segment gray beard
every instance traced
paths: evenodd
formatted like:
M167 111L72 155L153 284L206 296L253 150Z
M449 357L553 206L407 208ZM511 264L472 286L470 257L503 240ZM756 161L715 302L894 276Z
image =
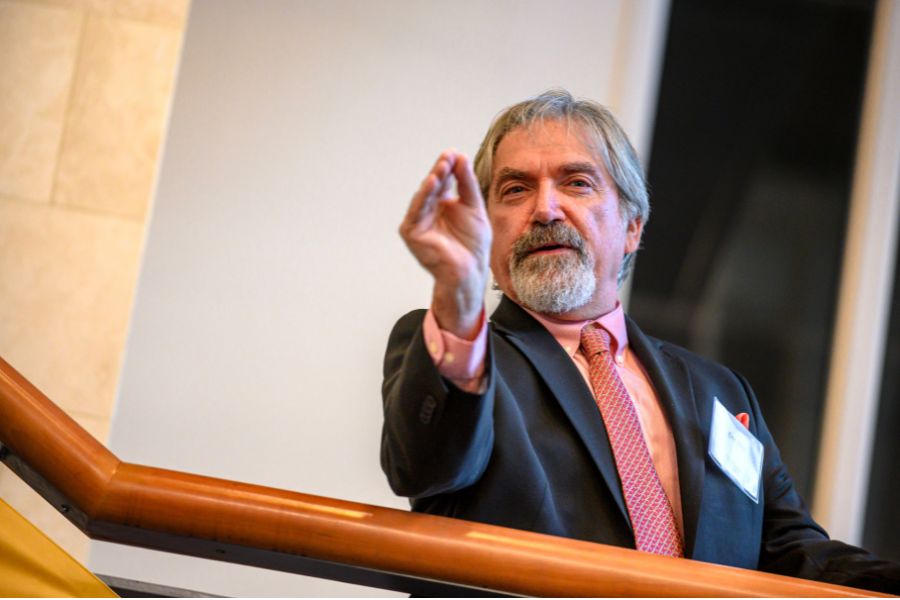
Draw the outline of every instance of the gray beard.
M561 255L545 256L530 256L517 260L511 257L510 262L511 286L521 304L536 313L555 315L569 312L585 306L591 299L596 287L596 277L594 273L594 259L585 252L569 253Z

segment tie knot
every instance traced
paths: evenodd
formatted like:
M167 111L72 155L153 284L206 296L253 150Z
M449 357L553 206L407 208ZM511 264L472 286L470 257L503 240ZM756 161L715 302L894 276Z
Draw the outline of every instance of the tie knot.
M601 353L609 352L610 348L610 334L597 323L590 323L581 330L581 346L589 359L594 356Z

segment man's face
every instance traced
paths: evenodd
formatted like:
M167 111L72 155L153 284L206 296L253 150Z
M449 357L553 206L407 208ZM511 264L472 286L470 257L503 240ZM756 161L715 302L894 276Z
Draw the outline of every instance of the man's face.
M488 211L494 234L491 255L491 267L500 289L512 299L537 312L572 319L592 318L614 309L617 297L617 276L625 254L637 250L643 225L639 219L627 222L621 213L615 185L586 141L580 126L561 120L549 120L511 131L501 141L494 156L492 180L488 196Z

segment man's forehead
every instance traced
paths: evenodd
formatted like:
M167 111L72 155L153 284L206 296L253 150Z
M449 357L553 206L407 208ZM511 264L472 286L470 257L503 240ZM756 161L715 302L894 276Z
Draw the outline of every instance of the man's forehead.
M530 158L537 158L548 153L580 155L582 162L589 160L601 167L600 153L584 125L567 120L554 119L539 121L510 130L500 141L494 154L494 173L504 166L500 163L512 160L526 161Z
M523 170L529 168L531 162L537 162L548 155L556 155L561 165L593 163L596 171L605 172L599 151L587 131L584 125L570 120L554 119L552 120L541 120L525 126L520 126L508 132L499 143L494 156L492 178L496 176L499 171L512 169Z

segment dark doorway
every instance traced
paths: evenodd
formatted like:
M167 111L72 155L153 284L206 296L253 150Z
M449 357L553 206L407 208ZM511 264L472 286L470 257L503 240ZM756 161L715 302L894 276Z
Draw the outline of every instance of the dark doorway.
M637 262L630 312L649 333L673 341L734 368L750 379L769 425L800 492L808 498L813 485L836 298L874 6L872 1L806 0L673 0L648 176L653 210Z
M900 429L900 244L898 244L895 264L893 297L882 372L882 384L876 428L863 540L864 546L884 558L900 562L900 513L897 509L897 495L900 490Z

